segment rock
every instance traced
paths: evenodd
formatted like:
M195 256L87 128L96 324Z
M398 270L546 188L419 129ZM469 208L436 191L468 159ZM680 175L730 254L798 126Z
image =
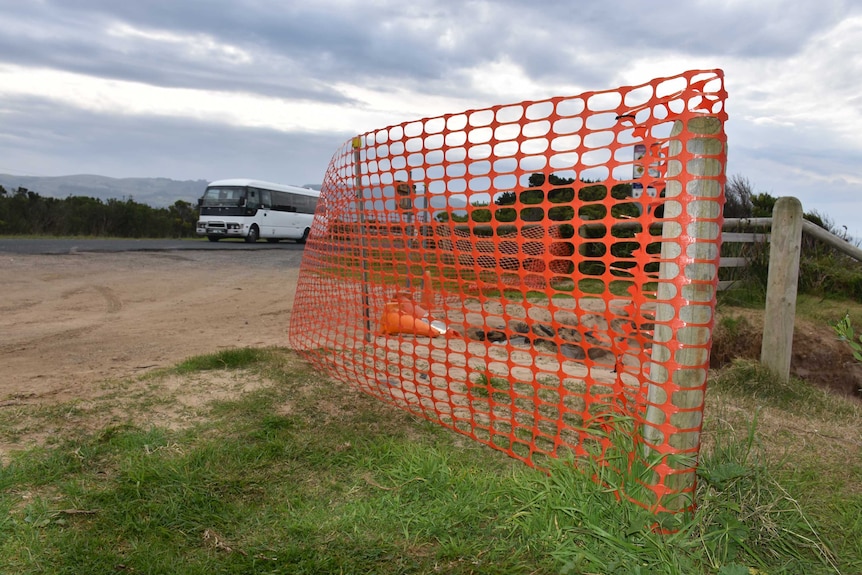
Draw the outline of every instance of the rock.
M577 345L569 344L562 344L560 347L560 351L565 357L569 359L582 360L586 358L586 354L584 350L581 346Z
M562 327L558 330L558 334L561 339L568 342L579 342L582 340L582 336L580 332L575 329L568 327Z
M537 350L547 353L557 353L557 344L553 341L542 339L537 339L534 341L534 345Z
M533 324L532 329L533 333L541 337L549 338L553 338L555 334L553 327L549 325L543 324Z
M468 327L465 332L465 335L470 339L478 341L485 341L485 332L479 328L475 327Z
M499 343L504 342L507 340L506 334L504 332L497 330L492 330L487 333L487 337L488 341L495 343Z
M611 366L615 365L615 357L611 351L607 349L596 347L591 347L588 351L588 357L592 360L599 364Z

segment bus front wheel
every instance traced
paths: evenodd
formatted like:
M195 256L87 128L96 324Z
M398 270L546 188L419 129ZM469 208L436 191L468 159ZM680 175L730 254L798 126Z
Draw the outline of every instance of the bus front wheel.
M259 230L256 225L252 225L248 233L244 240L248 243L256 243L259 238Z
M295 241L300 244L305 244L308 238L310 232L310 228L306 228L301 238Z

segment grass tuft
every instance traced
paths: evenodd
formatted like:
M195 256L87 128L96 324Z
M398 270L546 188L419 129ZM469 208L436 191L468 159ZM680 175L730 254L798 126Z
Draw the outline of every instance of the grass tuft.
M740 397L745 397L786 409L796 405L804 405L807 412L824 408L824 401L828 396L820 389L798 378L792 377L785 381L757 361L737 359L733 361L730 368L721 370L711 383L716 388Z
M267 350L255 348L240 348L221 351L215 354L192 357L179 364L174 370L180 374L200 371L227 369L235 370L249 367L267 359L268 355Z

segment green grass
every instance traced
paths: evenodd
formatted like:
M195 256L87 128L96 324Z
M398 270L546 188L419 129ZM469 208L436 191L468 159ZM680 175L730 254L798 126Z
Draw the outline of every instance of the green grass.
M102 403L76 407L75 417L64 417L62 409L31 413L30 429L53 429L59 439L52 445L30 447L8 459L0 469L0 573L145 573L149 574L272 573L714 573L724 575L748 573L862 573L862 496L858 460L811 453L798 443L786 457L761 441L764 404L780 394L788 408L768 408L798 417L853 423L861 411L808 391L776 389L769 397L752 393L744 383L756 375L758 386L774 385L750 366L734 366L711 390L700 471L697 512L668 519L669 534L658 533L654 515L614 494L609 487L627 478L607 468L556 463L549 476L529 468L497 452L319 376L289 351L239 349L187 360L175 369L128 385L160 394L159 378L203 376L214 370L265 380L265 386L207 406L202 418L177 428L135 418L93 428L81 424L109 407L151 402L143 393L131 399L117 389ZM476 380L493 389L502 382ZM3 427L0 441L11 439Z
M858 457L861 441L858 424L862 415L862 405L856 400L844 399L794 378L785 383L777 380L755 361L737 361L711 382L712 415L715 423L709 433L720 440L735 437L740 440L755 413L757 421L757 433L748 433L744 474L749 480L757 479L756 485L772 485L783 502L805 511L805 518L831 553L831 560L840 567L834 572L851 573L862 572L862 464ZM776 519L787 516L774 513L773 526L760 532L793 527ZM789 544L780 540L770 552L777 555ZM768 507L769 498L763 498L761 505ZM703 461L708 467L712 464L707 456ZM757 473L751 476L752 462ZM797 572L808 572L800 566Z
M210 355L198 356L190 358L179 364L175 369L178 373L186 373L198 371L225 369L237 369L253 365L265 359L268 355L265 350L253 348L239 348L226 350Z
M822 324L834 325L848 313L853 325L862 325L862 302L851 299L833 295L817 296L803 294L798 296L796 307L797 315Z

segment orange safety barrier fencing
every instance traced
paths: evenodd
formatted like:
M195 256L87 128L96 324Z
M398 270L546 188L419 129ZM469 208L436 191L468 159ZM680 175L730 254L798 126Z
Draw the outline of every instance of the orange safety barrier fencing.
M606 464L636 469L626 494L654 511L677 511L692 507L717 282L726 157L724 78L721 70L693 71L635 86L469 111L401 124L361 135L341 147L330 163L301 267L289 333L290 344L321 371L403 409L422 416L544 470L552 457L593 457ZM622 437L628 451L621 463L609 455Z

